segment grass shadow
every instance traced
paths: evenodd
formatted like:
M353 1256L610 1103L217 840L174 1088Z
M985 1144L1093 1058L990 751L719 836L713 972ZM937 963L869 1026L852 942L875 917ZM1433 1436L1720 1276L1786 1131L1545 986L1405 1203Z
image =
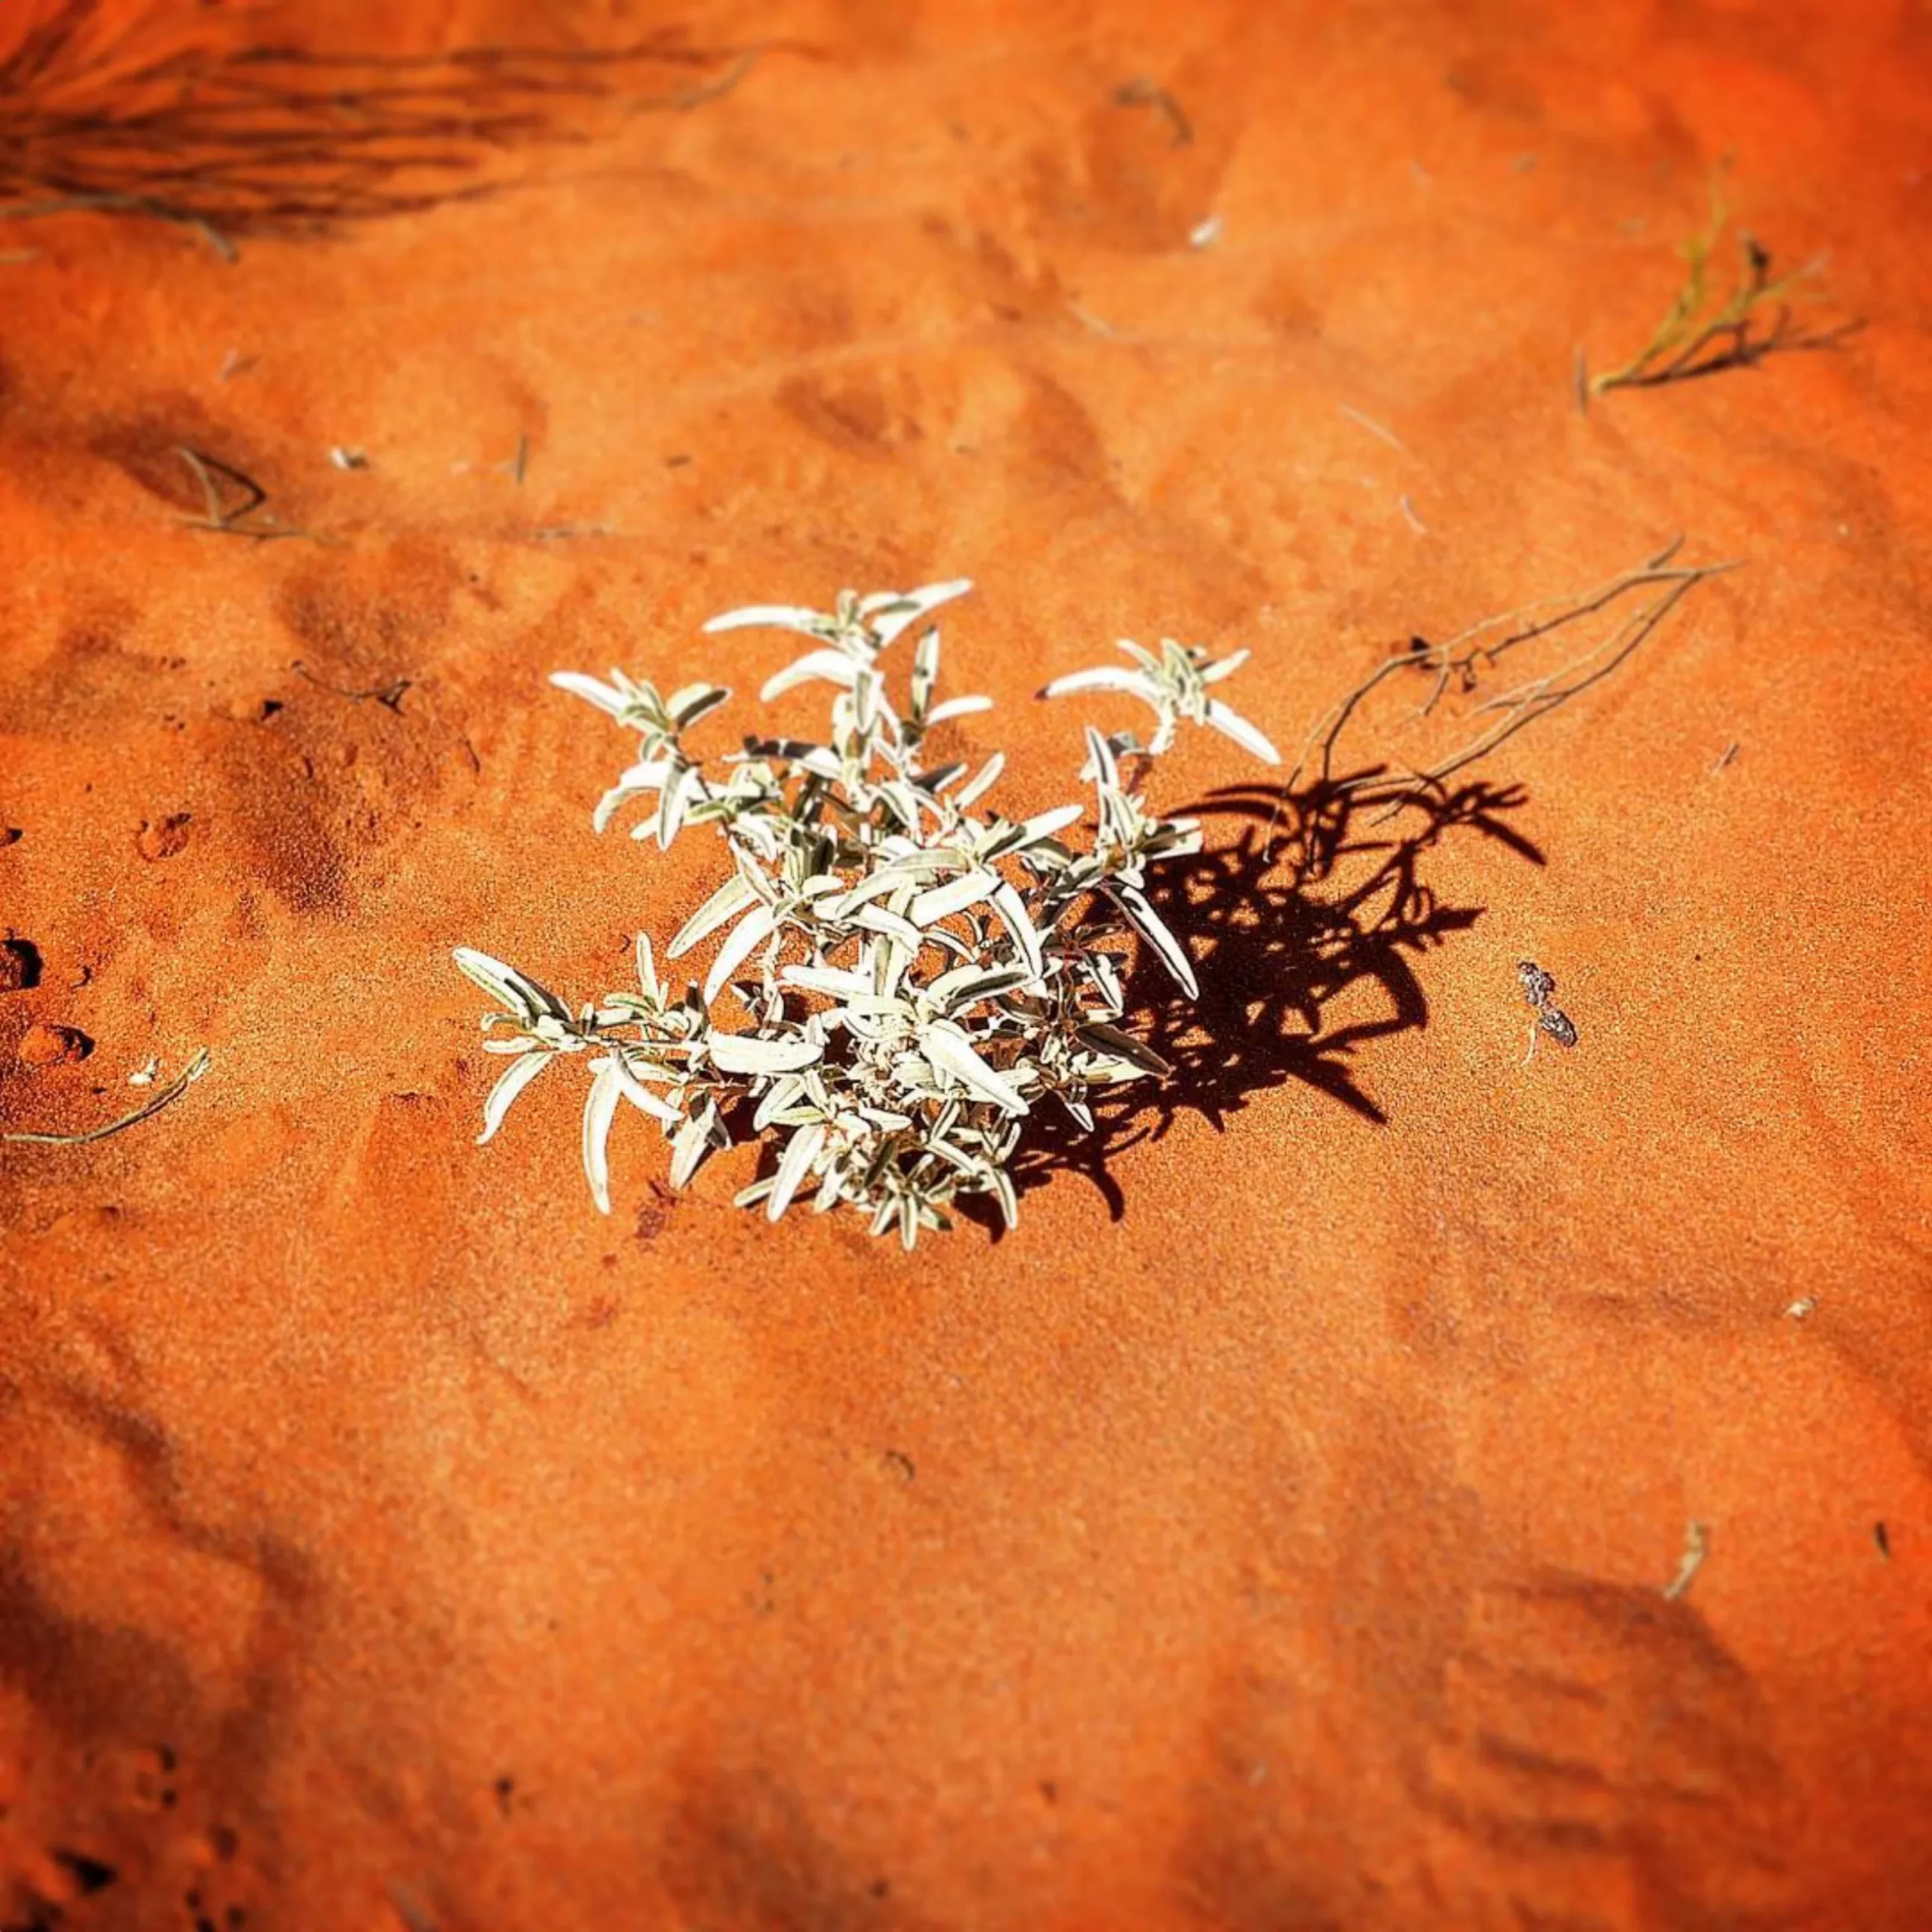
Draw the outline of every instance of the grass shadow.
M756 49L696 45L675 30L612 47L462 46L422 54L345 51L241 42L232 24L189 27L157 40L137 17L96 0L59 0L0 57L0 216L17 218L84 211L189 226L232 258L235 237L327 234L345 226L496 195L506 186L492 165L530 143L582 144L641 112L687 110L728 91L750 69Z

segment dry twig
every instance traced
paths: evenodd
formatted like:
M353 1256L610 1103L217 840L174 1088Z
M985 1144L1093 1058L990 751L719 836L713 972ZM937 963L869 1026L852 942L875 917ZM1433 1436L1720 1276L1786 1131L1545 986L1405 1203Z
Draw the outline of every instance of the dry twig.
M331 684L313 674L300 660L293 661L290 668L298 675L321 690L353 702L375 701L400 715L401 697L413 686L413 680L405 677L395 678L383 685L358 691Z
M1190 144L1193 139L1193 131L1189 118L1171 92L1150 78L1142 75L1124 83L1115 90L1113 98L1116 106L1154 106L1167 120L1174 135L1173 146L1178 146Z
M1661 1592L1666 1601L1674 1601L1683 1595L1709 1554L1709 1537L1706 1525L1694 1521L1687 1524L1685 1550L1675 1576Z
M77 1133L23 1131L0 1134L0 1141L43 1145L78 1145L91 1143L111 1137L152 1116L176 1101L209 1067L211 1056L205 1048L199 1051L182 1072L139 1107L115 1121L95 1128Z
M1631 656L1695 584L1738 566L1732 561L1696 567L1677 565L1681 537L1643 564L1579 596L1547 598L1481 621L1440 645L1414 636L1399 654L1386 660L1329 709L1314 728L1282 790L1284 797L1312 767L1315 778L1362 803L1383 803L1392 812L1441 789L1449 778L1486 757L1516 733L1551 714L1607 677ZM1432 718L1452 696L1472 697L1503 657L1521 645L1554 635L1634 597L1640 599L1635 609L1555 668L1475 703L1467 715L1488 721L1434 761L1402 773L1378 769L1347 780L1333 780L1337 743L1355 713L1385 682L1405 674L1422 674L1432 681L1418 716Z

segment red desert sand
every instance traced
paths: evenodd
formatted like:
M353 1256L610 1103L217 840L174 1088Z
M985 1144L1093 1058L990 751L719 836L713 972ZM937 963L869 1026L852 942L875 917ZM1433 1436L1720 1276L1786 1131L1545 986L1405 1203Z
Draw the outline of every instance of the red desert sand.
M84 1133L159 1098L205 1045L206 1075L122 1133L0 1148L0 1924L364 1932L532 1927L1923 1927L1932 1908L1932 1309L1926 1085L1931 29L1909 5L959 5L232 6L14 4L0 18L0 162L11 205L91 195L110 204L0 226L0 1119L12 1134ZM956 744L1010 751L1009 811L1072 796L1081 712L1031 694L1130 636L1252 648L1238 706L1285 747L1394 649L1611 577L1684 533L1686 561L1721 562L1614 675L1487 761L1479 811L1352 828L1407 869L1372 903L1262 867L1184 930L1208 985L1192 1083L1148 1100L1100 1164L1072 1137L1003 1238L974 1221L906 1256L849 1213L766 1223L730 1204L758 1160L743 1147L674 1196L655 1130L620 1124L611 1219L583 1186L571 1081L540 1081L488 1148L473 1146L491 1074L452 946L482 947L576 997L623 983L634 933L669 934L724 861L700 835L662 859L588 823L625 741L545 678L559 667L734 684L722 744L789 641L697 630L731 605L974 577L946 623L951 687L995 696ZM1723 159L1732 208L1784 266L1828 252L1819 319L1866 324L1836 345L1577 404L1574 374L1632 354L1668 306ZM1396 679L1350 738L1356 764L1419 757L1415 687ZM1267 775L1201 734L1156 776L1165 803ZM1578 1043L1529 1044L1519 960L1552 973Z

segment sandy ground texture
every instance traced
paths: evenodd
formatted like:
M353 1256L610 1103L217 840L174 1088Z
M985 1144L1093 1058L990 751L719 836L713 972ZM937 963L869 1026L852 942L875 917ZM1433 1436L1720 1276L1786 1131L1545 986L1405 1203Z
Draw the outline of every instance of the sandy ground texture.
M90 192L116 208L0 223L0 1117L16 1133L109 1121L211 1050L206 1077L152 1119L91 1144L0 1146L0 1924L79 1928L937 1927L1923 1927L1932 1900L1932 1271L1927 1258L1927 225L1932 30L1909 5L870 5L420 8L106 7L56 45L47 0L0 14L0 161L14 201ZM1457 812L1370 828L1325 882L1268 864L1235 811L1168 900L1210 985L1180 1081L1091 1146L1043 1152L1011 1235L971 1225L906 1257L847 1214L765 1226L731 1207L749 1148L675 1198L646 1122L620 1125L613 1217L587 1200L568 1081L541 1081L481 1150L478 1001L448 952L475 944L579 996L620 983L632 934L670 930L720 862L697 838L663 859L587 822L624 743L543 678L558 666L757 685L787 641L696 632L720 608L972 575L947 635L956 678L999 699L957 742L1011 753L1008 809L1057 803L1079 762L1077 713L1030 694L1127 635L1252 647L1241 706L1285 746L1403 641L1601 581L1683 532L1687 558L1744 565L1697 586L1612 680L1502 749ZM1739 216L1787 263L1829 250L1823 318L1867 322L1841 346L1576 406L1572 368L1630 353L1666 306L1724 155ZM268 503L213 531L181 445L254 478ZM1580 1041L1527 1057L1522 957L1552 971ZM1194 798L1258 775L1220 740L1187 744L1161 795ZM1359 758L1423 756L1409 686L1356 728ZM372 66L451 45L489 57Z

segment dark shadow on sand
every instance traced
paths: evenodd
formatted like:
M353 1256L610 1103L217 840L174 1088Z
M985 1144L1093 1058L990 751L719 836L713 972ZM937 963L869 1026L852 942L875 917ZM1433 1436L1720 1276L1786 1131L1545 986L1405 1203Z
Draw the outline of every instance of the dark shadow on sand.
M1545 863L1540 850L1509 821L1527 801L1523 789L1476 781L1418 795L1398 812L1359 789L1372 771L1357 771L1283 793L1261 787L1225 789L1186 809L1204 820L1209 849L1158 869L1149 897L1192 955L1201 992L1192 1002L1143 948L1128 974L1126 1026L1174 1065L1168 1080L1134 1081L1095 1107L1096 1129L1088 1133L1050 1103L1039 1109L1014 1166L1023 1194L1069 1171L1085 1177L1105 1196L1114 1220L1124 1217L1126 1198L1110 1164L1124 1149L1161 1139L1183 1115L1197 1115L1223 1131L1254 1096L1295 1081L1315 1089L1367 1122L1380 1125L1387 1118L1359 1072L1355 1056L1373 1041L1427 1026L1429 1004L1417 964L1423 955L1473 928L1484 908L1441 902L1426 877L1429 854L1452 836L1493 840L1534 866ZM998 1216L987 1200L968 1196L955 1210L998 1234ZM1346 995L1351 1016L1371 1002L1381 1011L1331 1024L1329 1011Z

